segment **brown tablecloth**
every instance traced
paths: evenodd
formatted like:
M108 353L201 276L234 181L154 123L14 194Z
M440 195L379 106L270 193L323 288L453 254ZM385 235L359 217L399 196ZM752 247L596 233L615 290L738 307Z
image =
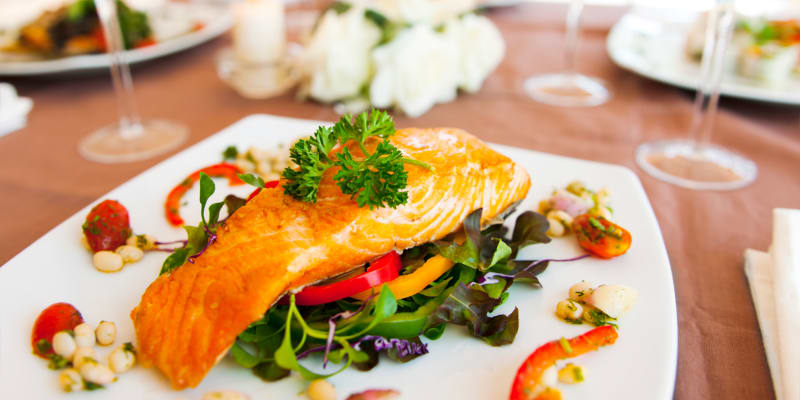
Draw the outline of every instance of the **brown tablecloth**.
M745 154L759 165L759 179L746 189L730 192L696 192L665 184L643 173L632 160L635 147L644 140L683 136L688 126L693 94L641 78L616 67L606 54L604 37L625 9L589 7L585 15L583 40L579 48L580 70L607 80L615 95L607 105L587 109L561 109L529 101L520 86L527 75L558 70L562 64L564 6L532 5L493 12L492 17L502 30L507 43L507 57L477 95L462 95L453 103L438 106L416 120L397 116L397 126L454 126L464 128L486 140L580 158L621 164L636 170L655 208L671 259L676 288L680 336L676 397L682 399L766 399L774 397L760 334L742 266L744 248L767 249L771 240L771 210L776 207L800 208L800 109L724 98L713 141ZM0 139L0 262L5 262L51 228L104 193L167 157L129 164L101 165L86 161L76 153L77 141L94 129L115 121L115 108L107 74L53 79L11 79L23 96L30 96L36 102L27 128ZM329 121L338 117L329 106L297 101L291 96L258 101L241 98L216 77L214 54L229 43L227 36L184 53L136 67L134 72L139 108L144 116L161 116L187 123L192 135L183 149L251 113L264 113Z

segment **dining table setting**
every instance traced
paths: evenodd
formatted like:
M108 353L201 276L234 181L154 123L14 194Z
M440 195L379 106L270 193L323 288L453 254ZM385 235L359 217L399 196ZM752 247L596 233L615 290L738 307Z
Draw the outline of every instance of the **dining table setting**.
M450 0L14 0L0 3L0 334L0 398L325 399L800 399L800 152L800 3L786 1L631 2Z

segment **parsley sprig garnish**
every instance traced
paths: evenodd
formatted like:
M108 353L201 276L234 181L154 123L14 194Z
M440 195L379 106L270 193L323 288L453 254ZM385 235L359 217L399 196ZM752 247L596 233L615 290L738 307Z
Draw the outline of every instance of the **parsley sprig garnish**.
M404 190L407 185L408 175L404 167L406 163L430 169L429 165L419 161L407 158L387 139L395 133L394 121L386 112L376 110L359 114L354 120L351 115L345 115L332 127L319 127L313 136L297 141L290 151L290 158L298 167L285 169L281 175L288 181L283 186L286 193L298 200L316 203L320 181L328 168L337 167L341 168L333 178L343 193L356 201L359 207L389 207L394 208L407 202L408 194ZM355 157L345 145L351 141L355 142L361 151L363 157ZM371 153L366 146L367 140L373 137L382 139ZM329 155L337 146L341 146L341 151L334 156Z

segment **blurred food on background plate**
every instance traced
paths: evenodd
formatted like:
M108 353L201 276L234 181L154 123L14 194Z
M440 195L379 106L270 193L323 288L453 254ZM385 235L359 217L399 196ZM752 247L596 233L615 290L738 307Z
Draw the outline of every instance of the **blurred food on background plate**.
M13 55L31 58L49 58L105 52L105 40L102 27L99 21L93 0L36 0L29 2L15 2L4 6L4 11L0 17L0 49L6 56ZM159 0L116 0L125 49L146 47L184 34L202 29L211 11L197 6Z
M800 27L800 19L757 17L738 15L734 32L726 58L727 68L737 76L771 86L785 84L789 79L800 77ZM702 59L707 15L703 14L696 22L688 34L686 47L687 55L692 59L698 62Z

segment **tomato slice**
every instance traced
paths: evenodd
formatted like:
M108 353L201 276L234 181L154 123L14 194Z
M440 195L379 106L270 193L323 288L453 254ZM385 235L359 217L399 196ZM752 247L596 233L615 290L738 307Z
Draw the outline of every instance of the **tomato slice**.
M576 234L580 246L592 254L598 257L607 259L619 256L627 252L630 247L632 240L632 236L627 230L616 224L602 217L584 214L577 217L573 220L572 227Z
M51 346L53 337L55 333L65 330L72 330L76 326L83 322L82 314L71 304L60 302L51 305L41 312L34 324L32 332L31 341L34 353L44 358L53 353ZM39 342L43 340L47 340L47 346L38 346Z
M396 299L400 299L409 297L421 291L443 274L452 268L454 264L452 261L440 255L428 259L422 266L410 274L400 276L386 284L392 292ZM372 294L373 290L369 289L351 296L361 300L365 300Z
M278 180L272 180L274 181L269 181L264 184L264 189L277 187L280 181ZM262 188L257 188L247 197L246 201L249 201L261 192Z
M83 232L92 251L97 252L103 250L114 250L118 247L124 244L131 234L128 211L122 204L115 200L105 200L93 208L87 216L82 228Z
M204 173L211 177L224 177L228 179L229 185L234 186L244 184L244 182L236 175L242 171L233 164L227 163L219 163L197 170L191 174L179 184L172 189L167 196L165 204L165 216L170 224L177 227L184 225L184 221L179 213L180 203L184 194L200 179L200 173Z
M309 286L305 288L295 296L296 304L307 306L323 304L345 298L392 280L397 278L402 265L400 257L396 252L392 251L371 263L366 272L357 276L341 281L332 283L327 285Z
M606 325L594 329L584 334L568 340L564 339L549 342L536 349L521 365L513 382L509 400L540 399L541 396L533 397L544 371L553 365L559 360L576 357L597 349L602 346L613 344L619 336L614 327Z

